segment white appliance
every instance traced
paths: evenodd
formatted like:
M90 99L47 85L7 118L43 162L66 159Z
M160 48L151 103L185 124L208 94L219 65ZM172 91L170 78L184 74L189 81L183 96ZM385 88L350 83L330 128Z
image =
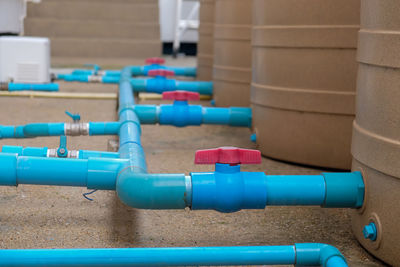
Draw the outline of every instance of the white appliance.
M23 0L0 0L0 33L8 33L19 34L23 32L23 20L25 16L26 12L26 2Z
M0 39L0 82L32 83L46 83L50 82L50 42L48 38L27 37L7 36L2 36Z
M188 0L182 1L181 14L179 15L175 14L179 11L178 8L178 0L159 0L160 14L161 38L162 42L174 42L176 33L176 21L177 15L183 21L189 17L193 10L196 4L198 4L198 0ZM197 29L189 27L180 37L180 42L198 42L198 33ZM189 21L198 22L198 11L197 9L194 15Z
M37 3L42 0L0 0L0 35L5 33L10 34L23 35L24 31L24 18L26 17L27 7L27 2L33 2Z

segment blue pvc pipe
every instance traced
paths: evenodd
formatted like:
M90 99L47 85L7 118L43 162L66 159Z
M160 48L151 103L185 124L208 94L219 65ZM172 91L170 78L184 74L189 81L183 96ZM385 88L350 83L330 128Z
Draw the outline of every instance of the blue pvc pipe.
M15 83L9 83L8 86L8 91L58 91L59 89L59 85L55 83L35 84Z
M203 107L199 105L180 105L174 104L172 105L162 105L158 106L154 105L135 105L134 109L139 119L141 124L154 124L159 123L163 125L173 125L178 127L189 126L193 126L203 124L214 124L235 126L244 127L251 127L252 121L252 115L251 108L234 107L228 108L223 108ZM175 101L179 103L184 101Z
M115 152L96 151L84 150L80 150L79 153L79 157L80 159L97 158L113 158L118 159L119 157L119 153Z
M161 77L146 79L132 79L131 82L134 92L140 92L161 93L169 91L174 91L178 90L187 91L197 92L204 95L212 95L213 91L213 82L197 81L181 81L173 79L168 79Z
M86 76L95 75L95 71L93 70L80 69L76 69L71 72L71 75L82 75ZM121 71L119 70L107 70L101 71L100 69L99 74L100 74L104 76L114 76L119 77L121 73Z
M278 176L272 175L266 175L260 172L240 172L240 165L234 166L227 164L218 164L217 162L215 172L203 173L191 173L192 193L191 209L214 209L221 212L234 212L243 209L262 209L269 205L317 205L323 207L338 207L357 208L361 207L364 200L364 183L360 172L346 173L323 173L323 175L284 175Z
M41 157L47 157L47 153L48 149L47 147L25 147L25 148L21 146L9 146L3 145L2 148L1 152L6 153L16 154L20 156L24 156Z
M325 198L325 180L323 175L266 175L266 185L267 205L323 205Z
M199 81L181 81L172 79L168 79L161 77L156 78L144 79L136 78L130 79L131 84L134 92L143 92L156 93L160 94L164 92L180 90L187 91L197 92L204 95L212 95L213 91L213 82ZM88 83L94 81L90 78L93 76L77 75L58 75L58 79L62 79L69 82L79 82ZM100 82L108 84L118 84L120 81L120 77L116 76L99 76L102 80L95 79L94 82Z
M150 64L152 65L138 66L130 66L130 69L132 76L147 76L148 71L156 69L164 69L174 71L176 76L182 76L195 77L197 72L196 67L179 67L167 66L156 64ZM94 70L77 69L72 71L71 75L75 75L80 76L78 75L87 76L95 74ZM117 70L103 70L105 71L100 71L103 76L114 76L118 77L121 75L121 71ZM62 74L57 76L62 79L63 75Z
M29 138L43 136L58 136L65 135L65 123L32 123L28 124L19 126L6 126L0 125L0 139L7 138ZM89 135L117 135L119 130L120 125L119 122L89 122Z
M65 134L64 129L64 123L33 123L23 126L18 126L23 128L24 137L28 137L47 136L58 136L63 135Z
M132 75L132 67L125 67L121 73L119 89L119 121L120 125L119 132L119 149L120 157L129 160L129 165L125 172L143 173L147 173L147 167L145 159L144 151L142 147L140 139L141 131L139 120L134 110L135 101L132 92L132 87L130 83L130 78Z
M330 245L318 243L299 243L295 244L296 256L296 265L301 266L315 266L338 267L348 267L345 259L338 249Z
M329 245L314 243L304 244L296 244L293 246L249 246L227 247L193 247L161 248L116 248L84 249L33 249L11 250L0 250L0 266L26 266L30 267L49 266L60 266L65 267L74 266L91 266L95 267L116 266L187 266L246 265L288 265L307 266L344 267L348 266L342 254L335 248Z
M20 184L49 185L86 187L90 189L115 190L117 176L120 170L128 164L127 160L108 158L69 159L67 158L46 158L34 156L19 156L13 153L0 153L0 185L11 186L16 186Z
M4 153L12 154L16 154L19 156L44 157L47 157L48 148L46 147L25 147L25 148L21 146L11 146L4 145L2 148L1 152ZM98 151L84 150L80 150L79 153L79 158L81 159L96 158L119 158L119 153L113 152Z
M188 207L195 209L213 209L223 212L233 212L242 209L263 209L267 205L319 205L323 207L336 207L359 208L363 205L364 185L360 172L327 174L312 176L268 176L261 172L240 172L240 166L230 166L226 164L216 164L216 172L204 173L191 173L191 177L183 174L146 174L146 164L143 150L137 140L121 135L123 140L119 155L124 160L111 158L116 154L94 155L101 158L93 158L89 155L87 159L41 158L39 149L35 157L19 156L18 148L5 151L12 153L0 153L0 185L35 184L48 185L83 186L96 189L116 190L121 200L128 205L136 208L157 209L178 209ZM332 186L332 180L339 180L340 184Z
M117 135L119 131L120 125L120 123L118 122L89 122L89 135Z
M58 74L56 79L63 80L70 82L89 82L89 75L85 75L69 74Z
M15 126L8 126L0 125L0 139L7 138L27 138L39 136L55 136L64 135L64 123L32 123L27 125Z
M123 172L118 176L116 188L118 196L122 202L131 207L147 209L183 209L186 207L190 207L191 198L190 177L186 177L185 174L153 174L135 173L129 170Z
M98 249L53 249L7 250L0 250L0 266L49 266L91 266L95 267L114 266L178 266L241 265L290 264L295 264L295 251L293 246L261 246L257 247L199 247L177 248L140 248Z
M197 69L194 67L175 67L156 64L150 64L152 65L138 66L132 66L131 68L131 72L133 76L147 76L150 70L161 69L169 70L174 72L176 76L180 76L195 77L197 74Z
M118 84L120 80L120 77L118 76L103 76L102 79L102 83L111 84Z
M177 101L172 105L135 105L133 108L140 122L144 124L155 124L159 123L163 125L173 125L179 127L204 124L214 124L247 127L251 127L252 116L250 108L237 107L223 108L203 107L199 105L187 105L187 101L183 105L179 103L184 101ZM6 126L0 125L0 139L5 138L26 138L44 136L56 136L65 135L65 123L32 123L27 125L15 126ZM120 122L89 122L89 135L115 135L119 133Z

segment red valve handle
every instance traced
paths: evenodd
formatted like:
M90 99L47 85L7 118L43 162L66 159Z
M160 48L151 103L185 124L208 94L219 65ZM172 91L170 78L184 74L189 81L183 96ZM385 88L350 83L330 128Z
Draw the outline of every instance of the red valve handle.
M164 92L162 93L162 97L164 100L168 100L187 101L196 101L200 100L200 94L196 92L182 91L170 91L166 92Z
M167 77L168 76L174 76L175 74L175 72L170 70L160 69L154 69L156 70L152 70L148 71L148 76L156 77L157 76Z
M257 150L245 149L238 148L234 147L221 147L219 148L200 150L196 151L195 158L195 164L213 164L220 163L233 165L244 164L261 164L261 152Z
M166 61L162 58L154 57L150 58L147 58L145 61L145 63L150 65L151 64L164 64L165 62Z

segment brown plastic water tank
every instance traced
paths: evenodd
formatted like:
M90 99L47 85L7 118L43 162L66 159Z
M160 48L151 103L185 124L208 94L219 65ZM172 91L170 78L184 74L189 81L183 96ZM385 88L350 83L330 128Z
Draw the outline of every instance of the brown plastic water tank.
M249 106L250 102L251 63L251 23L252 19L251 0L216 0L215 5L214 51L213 82L214 80L214 98L217 106Z
M197 80L203 80L208 81L212 80L213 56L213 45L214 23L215 13L214 15L215 7L215 0L200 0L200 15L199 38L198 45L197 68Z
M360 243L373 254L393 266L399 266L400 262L400 174L400 15L400 0L363 0L361 7L361 29L359 33L358 59L359 63L357 90L356 119L353 126L352 154L353 158L353 171L362 171L366 186L366 191L364 205L360 210L353 212L353 230ZM373 241L364 238L362 232L364 225L374 222L378 231L377 240Z
M356 58L357 36L359 25L360 0L253 0L253 31L252 36L253 58L252 62L253 68L251 95L253 111L253 124L257 137L257 142L264 155L279 159L303 164L342 169L351 169L351 156L350 151L352 126L355 110L355 97L357 66Z

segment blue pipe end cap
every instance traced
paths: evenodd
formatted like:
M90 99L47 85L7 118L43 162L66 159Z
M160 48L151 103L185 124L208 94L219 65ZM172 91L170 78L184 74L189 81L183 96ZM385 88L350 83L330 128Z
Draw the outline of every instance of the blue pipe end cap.
M324 204L321 206L329 208L358 208L362 207L364 200L365 186L361 172L351 172L347 173L323 173L326 185L326 195Z

